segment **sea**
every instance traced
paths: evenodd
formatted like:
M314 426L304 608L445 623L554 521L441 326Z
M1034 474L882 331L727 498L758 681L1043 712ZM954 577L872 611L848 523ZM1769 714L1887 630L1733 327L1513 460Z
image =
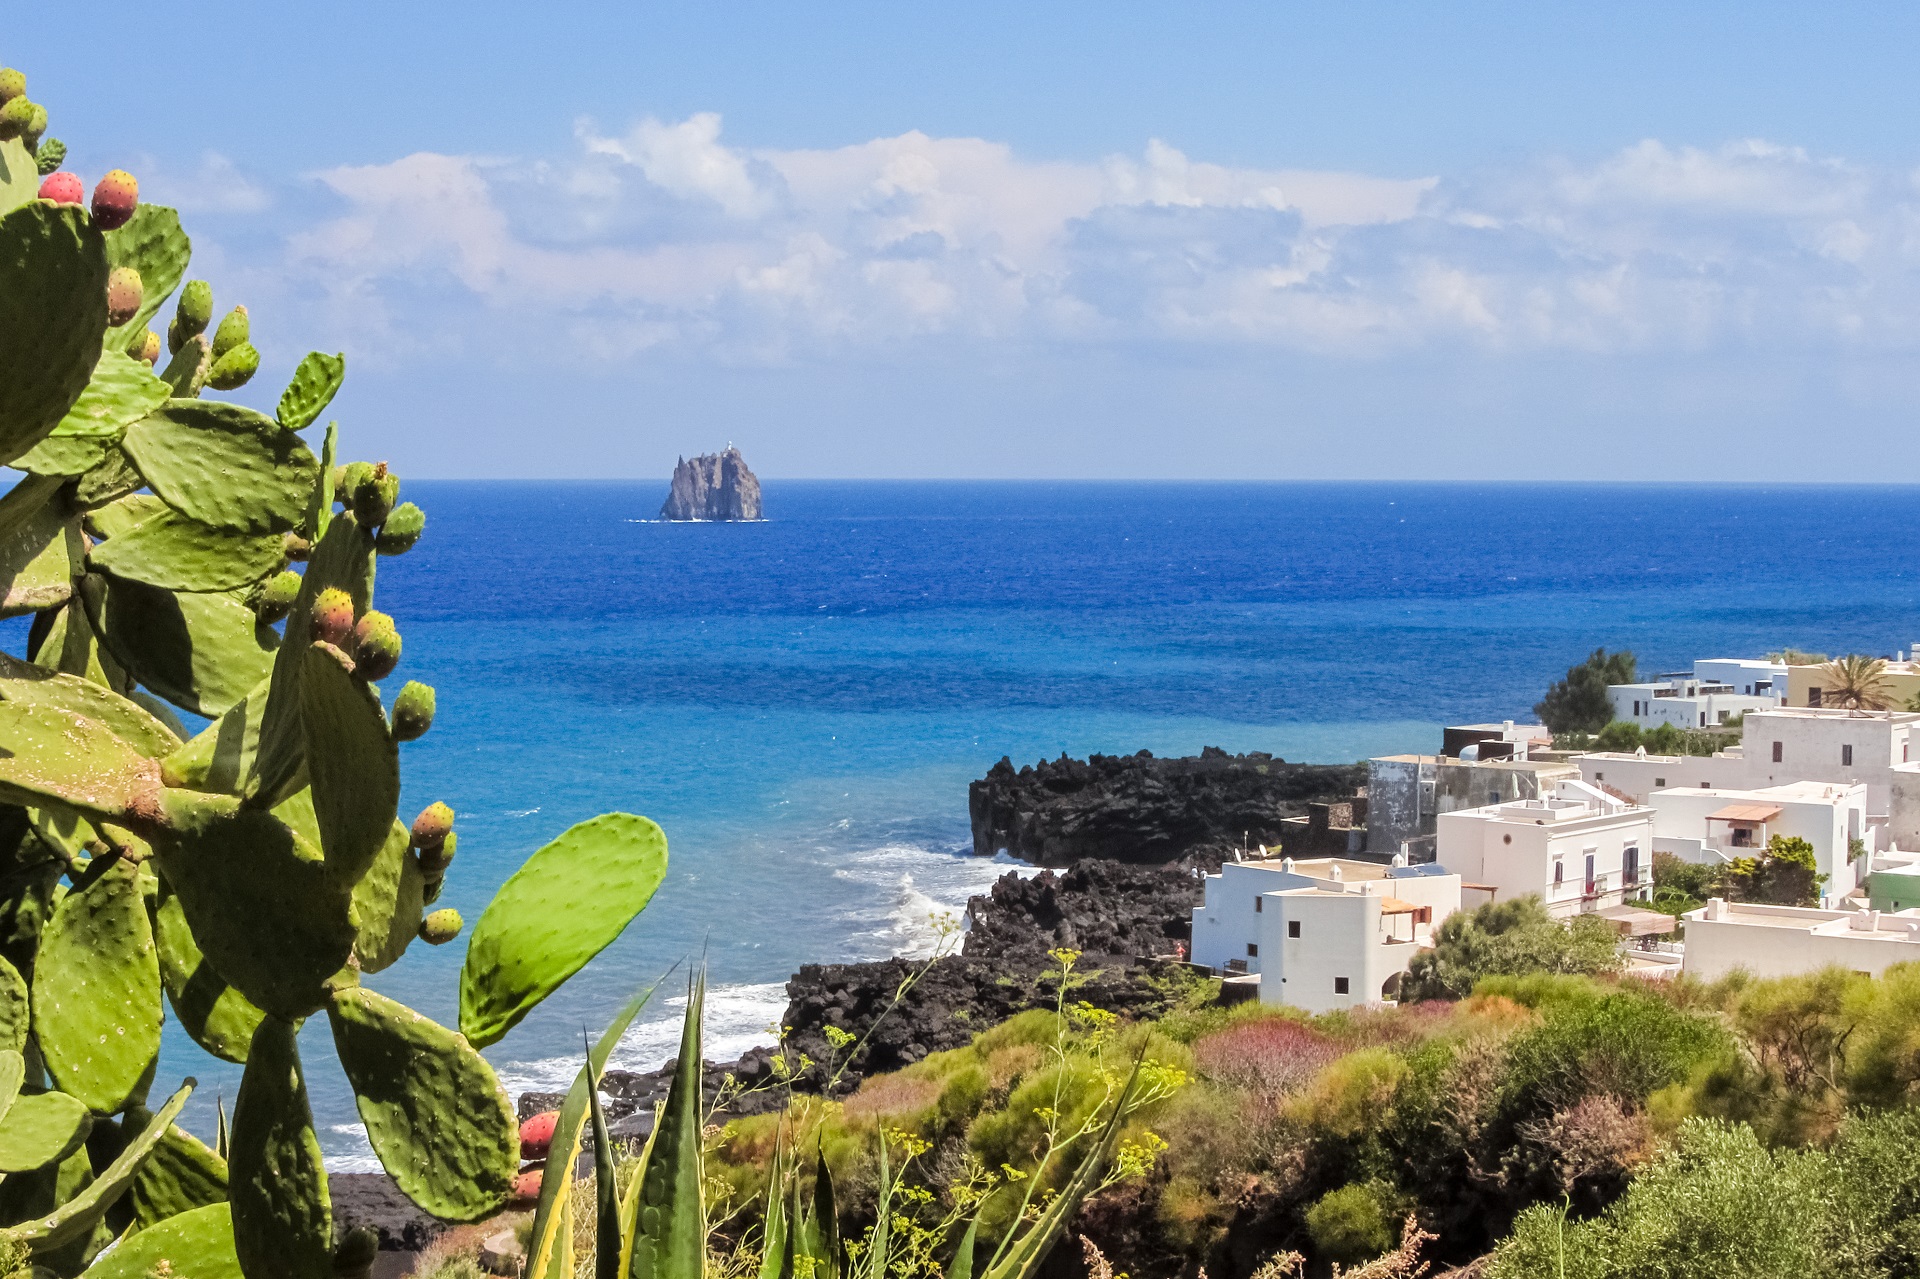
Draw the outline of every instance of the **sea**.
M690 964L709 971L708 1056L724 1060L771 1038L799 965L926 952L933 920L1023 866L971 854L967 784L1005 756L1019 765L1062 754L1260 750L1311 763L1437 749L1444 724L1526 718L1548 683L1597 647L1632 649L1648 671L1781 648L1882 653L1920 646L1920 488L1647 484L852 482L767 480L764 523L660 523L665 482L407 482L429 523L415 551L379 561L378 606L396 617L405 648L397 674L436 686L439 717L428 736L403 748L403 818L439 799L458 811L459 851L442 898L472 921L520 861L575 822L611 809L651 816L669 835L671 872L647 910L596 960L486 1054L510 1091L563 1089L579 1066L583 1044L636 989L680 965L614 1057L615 1067L652 1070L673 1054ZM312 1101L330 1168L376 1169L324 1022L313 1018L301 1037ZM450 1025L455 1020L463 942L413 950L368 984ZM231 1106L239 1070L204 1055L169 1021L156 1088L199 1078L187 1125L211 1136L215 1103Z

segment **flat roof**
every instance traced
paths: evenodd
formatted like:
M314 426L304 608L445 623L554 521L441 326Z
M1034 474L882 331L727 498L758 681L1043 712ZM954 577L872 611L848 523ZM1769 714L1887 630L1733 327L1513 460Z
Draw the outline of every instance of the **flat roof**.
M1729 804L1707 815L1706 820L1710 821L1747 822L1769 822L1778 817L1783 810L1780 805L1750 804Z
M1415 754L1396 754L1371 758L1379 762L1405 762L1428 763L1458 767L1500 768L1536 771L1550 769L1562 770L1570 767L1567 763L1559 761L1516 760L1504 758L1489 760L1465 760L1443 755Z

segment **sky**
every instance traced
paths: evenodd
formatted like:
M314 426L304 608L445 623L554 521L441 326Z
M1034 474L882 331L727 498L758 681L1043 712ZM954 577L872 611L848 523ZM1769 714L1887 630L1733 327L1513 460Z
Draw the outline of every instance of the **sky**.
M664 477L677 457L737 443L763 477L1920 480L1920 132L1915 128L1920 6L1642 3L762 3L174 3L165 8L66 0L12 26L0 58L23 70L83 178L129 167L147 199L179 207L218 302L248 304L264 367L237 399L268 407L304 350L345 351L350 377L335 407L349 451L421 477Z

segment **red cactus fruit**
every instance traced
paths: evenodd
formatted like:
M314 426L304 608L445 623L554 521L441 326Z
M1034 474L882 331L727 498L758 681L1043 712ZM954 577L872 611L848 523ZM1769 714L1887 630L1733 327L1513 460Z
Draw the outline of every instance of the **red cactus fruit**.
M85 198L85 186L77 175L66 171L58 171L44 178L38 190L38 198L61 204L82 204Z
M537 1201L540 1194L542 1178L542 1170L535 1169L520 1173L512 1182L512 1195L514 1200L523 1204Z
M359 675L370 682L384 678L393 671L401 655L402 642L390 616L381 612L371 610L360 618L353 631L351 652Z
M412 847L424 850L438 850L451 832L455 814L449 806L442 802L435 802L422 811L412 824L410 834Z
M311 638L338 646L343 646L352 632L355 621L351 597L343 589L329 588L320 592L314 601L311 612Z
M138 204L138 184L134 176L123 170L115 169L107 173L95 187L92 198L91 209L94 220L103 230L112 230L124 225L130 220Z
M143 298L143 283L139 272L134 268L122 266L114 268L109 275L108 288L108 321L110 326L125 324L138 312Z
M543 1159L548 1155L557 1125L558 1111L550 1111L532 1116L521 1124L520 1131L521 1158L526 1160Z

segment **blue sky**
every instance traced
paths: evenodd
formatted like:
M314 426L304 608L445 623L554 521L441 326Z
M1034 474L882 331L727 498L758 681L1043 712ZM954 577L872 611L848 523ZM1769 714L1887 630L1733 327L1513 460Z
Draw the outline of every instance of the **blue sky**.
M734 440L767 476L1920 479L1920 138L1913 123L1920 8L1893 5L1555 4L408 4L44 5L0 54L28 75L83 176L133 167L150 197L180 205L220 300L248 302L267 363L248 396L265 403L305 348L345 349L351 376L337 407L352 450L423 476L663 476L675 456Z

